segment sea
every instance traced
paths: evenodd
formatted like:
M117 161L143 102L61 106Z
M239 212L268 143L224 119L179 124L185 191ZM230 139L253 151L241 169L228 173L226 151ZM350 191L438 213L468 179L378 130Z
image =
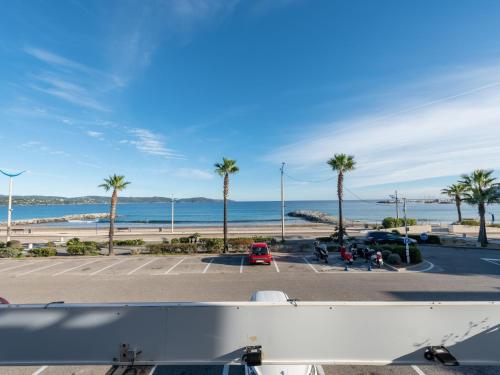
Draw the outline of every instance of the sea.
M228 203L229 222L238 226L255 225L278 224L281 219L281 209L279 201L232 201ZM127 226L165 226L171 224L171 203L119 203L117 207L117 222ZM222 224L223 210L223 202L176 202L174 210L174 222L176 226L215 226ZM105 204L78 204L74 205L36 205L14 206L12 220L18 220L60 217L70 215L92 213L105 213L109 211L109 206ZM343 206L344 217L349 220L373 223L379 222L385 217L396 216L396 204L379 203L375 201L345 200ZM427 223L444 224L454 222L457 218L456 208L454 204L423 203L409 202L407 206L407 216L416 219L420 223ZM300 210L311 210L324 212L334 216L338 216L338 201L286 201L285 206L285 212ZM42 225L92 226L99 225L106 225L106 220L97 223L93 221L73 221L65 223L51 223ZM462 204L462 214L464 218L477 218L477 209L466 204ZM487 207L488 216L487 220L491 221L491 214L496 215L500 221L500 204L495 204ZM5 223L7 216L7 206L0 206L0 221ZM286 223L304 223L302 219L298 218L286 217ZM403 216L401 203L399 209L399 217Z

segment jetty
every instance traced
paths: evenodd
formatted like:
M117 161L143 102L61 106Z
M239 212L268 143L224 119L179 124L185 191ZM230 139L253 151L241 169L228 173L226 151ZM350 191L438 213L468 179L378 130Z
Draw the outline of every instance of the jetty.
M329 215L326 213L318 211L304 210L298 210L287 213L287 216L292 217L296 217L301 218L307 221L319 223L334 224L338 223L337 217Z

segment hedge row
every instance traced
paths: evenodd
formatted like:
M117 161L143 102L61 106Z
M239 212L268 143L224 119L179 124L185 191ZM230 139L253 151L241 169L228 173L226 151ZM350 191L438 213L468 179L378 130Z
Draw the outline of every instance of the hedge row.
M12 258L21 257L22 255L22 248L10 247L2 247L4 248L0 248L0 258Z
M176 243L172 244L168 243L162 243L158 244L148 244L146 247L149 253L154 254L159 254L182 253L189 254L192 253L196 253L198 250L198 245L194 243Z
M420 235L409 235L407 236L411 238L417 240L417 243L422 244L432 244L441 245L441 241L439 236L435 235L428 235L428 239L425 241L423 241L420 237Z
M99 255L100 251L98 242L92 241L81 241L77 238L73 238L67 242L67 251L68 255Z
M405 223L404 219L401 218L387 217L382 220L382 226L387 229L389 228L404 227ZM408 227L409 226L416 225L417 223L416 219L412 218L407 218L406 222Z
M29 251L29 254L34 257L43 257L56 256L57 254L57 250L53 247L44 247L40 248L34 248Z

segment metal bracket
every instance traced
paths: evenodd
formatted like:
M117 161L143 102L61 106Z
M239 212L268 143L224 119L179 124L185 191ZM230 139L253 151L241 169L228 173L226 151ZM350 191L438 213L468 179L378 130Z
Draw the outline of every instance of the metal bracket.
M256 346L248 346L244 348L245 353L244 353L242 357L242 361L246 363L249 366L260 366L262 363L262 353L261 348L263 348L260 345Z
M442 346L430 346L425 349L424 356L428 361L433 361L436 359L445 366L457 366L460 364L457 360L449 351L446 347Z
M121 344L120 349L120 355L118 359L116 358L113 359L117 362L122 362L120 363L128 362L132 364L133 365L136 359L142 352L142 350L132 349L129 344Z

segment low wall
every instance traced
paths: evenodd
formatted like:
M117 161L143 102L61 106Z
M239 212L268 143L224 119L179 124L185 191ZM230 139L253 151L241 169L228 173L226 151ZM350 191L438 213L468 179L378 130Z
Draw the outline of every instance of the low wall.
M413 234L430 233L431 231L431 225L416 225L412 226L408 226L408 232L409 234ZM405 234L405 230L404 225L403 227L391 228L387 231L398 230L401 234Z
M477 235L479 231L479 226L459 225L449 225L449 231L450 233L459 234L472 234ZM490 233L500 234L500 228L494 227L486 227L487 234Z

